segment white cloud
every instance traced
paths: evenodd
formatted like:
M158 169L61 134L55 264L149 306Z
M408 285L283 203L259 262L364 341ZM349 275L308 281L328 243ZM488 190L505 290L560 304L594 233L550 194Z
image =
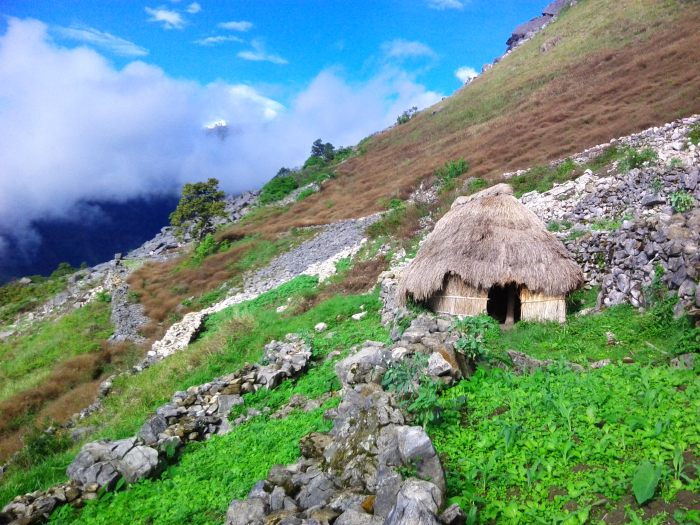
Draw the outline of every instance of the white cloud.
M150 15L149 22L161 23L163 28L168 30L171 29L181 29L185 26L185 21L179 12L167 9L163 7L155 8L145 7L145 12Z
M397 39L390 42L383 43L382 48L386 57L391 58L428 57L435 57L436 53L427 45L417 41L410 41L401 39Z
M455 76L463 83L470 82L473 78L477 77L479 73L473 68L468 66L464 66L459 68L455 71Z
M266 52L262 43L258 40L254 40L251 42L252 50L248 50L240 51L237 55L239 58L250 61L265 61L281 65L288 64L287 60L277 55Z
M459 0L428 0L428 7L432 9L439 10L456 9L461 10L464 6L463 2Z
M198 45L205 46L212 46L228 42L233 42L242 43L245 41L237 36L229 35L220 35L218 36L213 36L195 40L194 43Z
M218 28L229 30L242 32L246 32L253 28L253 24L248 21L229 21L218 24Z
M311 142L320 137L337 145L352 145L368 134L391 125L402 111L415 105L421 108L439 101L441 95L426 90L407 73L397 68L388 68L364 83L349 83L338 70L323 71L285 107L249 85L218 83L204 85L168 77L161 69L136 60L120 70L98 53L85 47L68 49L52 43L42 22L9 18L6 34L0 36L0 174L0 248L11 238L24 240L23 248L37 238L31 222L40 219L74 218L91 201L118 201L177 191L183 183L217 177L229 193L258 187L282 166L298 166L307 158ZM229 131L225 139L204 132L204 125L219 120L227 122Z
M100 31L94 28L78 26L64 27L53 27L53 31L61 37L65 39L78 41L93 45L121 56L131 57L148 56L148 50L134 43L111 34L107 32Z
M194 3L189 4L186 9L186 12L190 14L196 14L200 12L202 8L200 4L196 2L192 2Z

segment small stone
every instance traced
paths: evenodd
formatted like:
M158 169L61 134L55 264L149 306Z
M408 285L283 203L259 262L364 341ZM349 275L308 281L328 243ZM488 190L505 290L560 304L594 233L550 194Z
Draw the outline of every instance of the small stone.
M359 321L364 318L367 314L366 310L358 313L352 315L351 318L356 321Z
M314 330L318 333L324 332L328 327L328 325L327 324L323 322L319 322L314 326Z

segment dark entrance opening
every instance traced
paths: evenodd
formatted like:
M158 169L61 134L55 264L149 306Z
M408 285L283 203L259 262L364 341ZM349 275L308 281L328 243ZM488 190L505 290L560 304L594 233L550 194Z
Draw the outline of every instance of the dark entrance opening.
M520 320L521 314L521 304L518 287L515 283L511 283L505 286L493 286L489 291L487 307L487 313L500 323L509 326Z

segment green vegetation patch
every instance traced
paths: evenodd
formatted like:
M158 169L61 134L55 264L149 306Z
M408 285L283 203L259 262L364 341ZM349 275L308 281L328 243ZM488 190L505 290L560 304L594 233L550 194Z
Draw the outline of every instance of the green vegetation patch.
M216 377L239 369L247 362L257 362L262 356L264 345L273 339L282 340L287 333L302 333L311 343L315 357L323 356L334 350L342 351L367 339L389 342L389 335L380 322L378 293L331 297L299 315L275 312L277 307L287 303L288 298L301 297L317 289L316 277L301 276L251 301L239 304L207 318L205 333L185 351L176 354L137 375L117 378L114 382L113 393L104 400L104 409L85 421L85 425L98 427L99 431L85 439L120 439L134 435L149 415L168 400L173 392L209 381ZM65 479L65 469L79 449L79 443L69 451L46 455L28 469L10 469L0 481L0 506L19 494L44 489ZM313 377L298 380L308 394L317 391ZM319 334L312 329L319 322L326 322L329 330ZM363 308L369 313L361 320L356 322L350 318ZM330 380L326 386L331 389L333 384ZM283 390L285 397L291 390Z
M664 367L648 368L637 365L620 365L578 374L561 365L530 375L517 376L499 369L480 370L469 382L465 381L445 392L443 398L467 400L460 422L431 429L433 440L448 472L448 492L451 499L466 509L478 507L480 522L561 523L587 523L589 516L600 515L624 496L632 493L633 479L640 466L648 462L661 473L658 482L646 490L656 497L671 501L679 490L699 491L700 486L694 466L687 463L674 468L674 460L697 453L700 442L700 428L695 417L700 409L700 385L695 372Z
M259 196L259 203L263 205L271 203L282 199L299 187L297 180L291 176L283 176L274 178L264 185Z
M159 479L140 481L122 492L104 494L101 499L90 503L81 511L75 511L69 506L62 507L53 517L50 523L101 524L141 524L158 525L187 523L201 525L223 523L229 502L235 498L244 498L255 482L266 477L269 470L274 465L291 463L300 456L298 441L309 432L324 432L330 430L331 422L324 419L323 412L333 405L333 401L310 413L294 412L287 418L278 420L261 417L235 428L226 436L214 436L208 442L190 444L178 464L170 467Z
M18 281L13 281L0 287L0 323L12 323L18 314L29 311L42 304L51 297L64 290L67 285L67 277L79 270L64 262L59 264L49 277L38 275L30 276L31 284L22 284Z
M620 360L629 357L640 363L651 363L667 359L676 354L697 350L696 341L700 332L687 318L673 319L674 300L666 300L656 305L643 315L630 305L619 305L606 309L599 313L578 317L570 315L566 324L519 322L511 331L505 331L497 337L490 340L490 348L503 354L510 348L541 359L563 359L583 364L604 359ZM613 344L608 343L609 332L614 338Z
M36 324L26 335L16 336L0 343L0 402L21 391L35 386L50 374L52 367L58 363L74 356L98 350L101 342L107 339L112 333L110 321L111 306L108 302L95 301L82 308L74 310L55 321L47 321Z

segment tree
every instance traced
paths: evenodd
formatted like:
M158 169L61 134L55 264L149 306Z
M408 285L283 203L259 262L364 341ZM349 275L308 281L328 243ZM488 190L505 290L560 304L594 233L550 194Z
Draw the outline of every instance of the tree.
M335 153L335 149L333 145L329 142L325 143L320 138L313 142L311 150L311 157L321 158L327 162L333 160Z
M170 222L180 237L185 230L189 229L195 239L199 241L214 230L214 218L219 217L225 217L225 193L218 188L219 182L217 178L209 178L207 182L189 183L184 185L180 200L174 212L170 214Z

